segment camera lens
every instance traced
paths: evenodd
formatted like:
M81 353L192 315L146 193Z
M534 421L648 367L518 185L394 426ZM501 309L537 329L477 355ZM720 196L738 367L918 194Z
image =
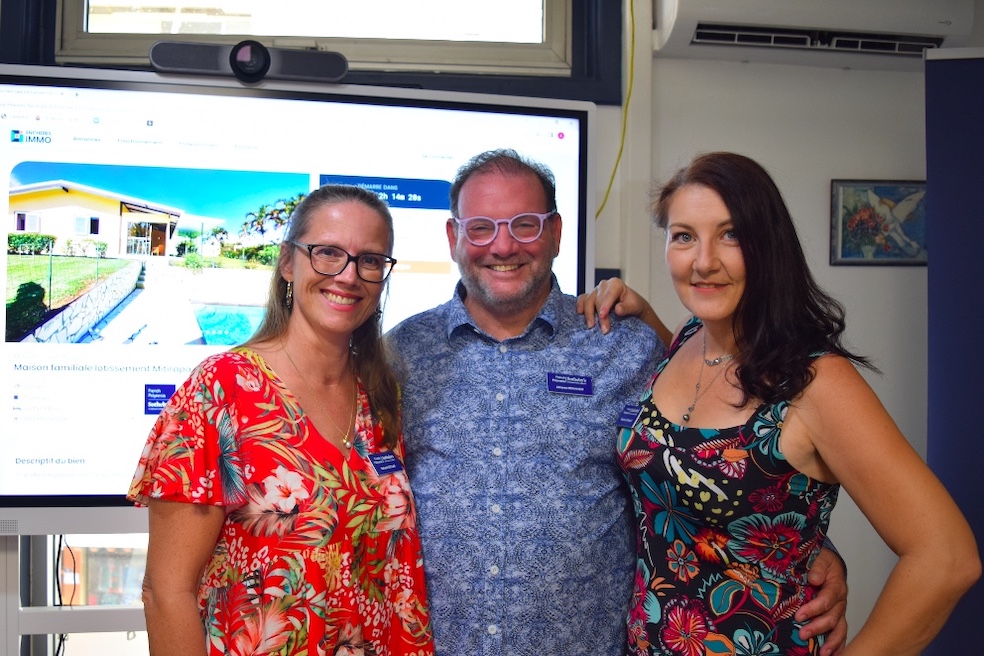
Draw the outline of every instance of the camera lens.
M269 50L261 43L252 40L248 40L239 43L233 47L230 53L230 65L236 77L244 82L251 83L261 81L269 70L271 62Z

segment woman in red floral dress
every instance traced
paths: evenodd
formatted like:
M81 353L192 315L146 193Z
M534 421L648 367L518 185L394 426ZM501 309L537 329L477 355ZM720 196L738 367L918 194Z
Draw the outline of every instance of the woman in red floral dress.
M150 534L143 596L151 650L154 655L430 655L433 649L414 503L404 468L398 390L382 353L379 305L384 283L392 267L393 227L388 209L374 194L354 187L330 185L311 193L294 211L273 279L263 325L247 344L204 360L173 396L158 419L143 451L129 497L149 506Z

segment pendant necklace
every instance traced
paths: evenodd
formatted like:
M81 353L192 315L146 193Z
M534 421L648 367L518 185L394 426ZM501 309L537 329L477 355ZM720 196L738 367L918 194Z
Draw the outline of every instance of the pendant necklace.
M342 434L341 441L343 446L347 449L351 449L353 445L353 441L349 439L355 422L358 409L358 387L356 384L356 390L355 401L352 418L347 431L342 431L321 402L319 397L308 384L306 380L283 343L281 341L282 349L307 390L321 411L329 420L338 433Z
M682 417L683 423L689 422L692 413L699 399L713 384L717 378L728 367L720 368L712 378L702 393L701 388L701 382L704 366L715 367L734 358L734 354L726 354L714 359L708 359L706 356L706 328L703 337L703 343L702 360L697 381L695 387L694 399L693 400Z

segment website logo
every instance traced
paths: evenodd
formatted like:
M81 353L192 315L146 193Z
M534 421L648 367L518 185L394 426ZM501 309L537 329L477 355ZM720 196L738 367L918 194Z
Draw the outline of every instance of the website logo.
M145 415L156 415L160 413L176 389L176 385L170 384L145 384Z
M51 133L47 131L33 131L11 130L11 142L20 143L29 143L50 144L52 140Z

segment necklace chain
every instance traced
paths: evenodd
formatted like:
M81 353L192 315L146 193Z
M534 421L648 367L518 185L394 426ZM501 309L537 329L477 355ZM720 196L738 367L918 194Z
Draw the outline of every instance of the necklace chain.
M698 401L713 384L720 375L726 368L719 369L716 374L712 377L704 391L701 391L701 383L703 371L705 366L714 367L734 358L734 354L726 354L717 358L709 359L706 356L706 328L703 337L702 360L697 381L695 385L694 399L690 404L682 417L683 423L689 422L692 413Z
M329 420L338 433L342 434L341 441L343 446L347 449L351 449L354 443L349 439L353 428L358 410L358 388L356 384L355 402L351 421L349 423L348 429L344 433L321 402L319 397L309 385L306 379L299 369L283 343L281 343L282 349L307 390L321 411Z
M702 355L704 364L711 367L719 365L734 358L736 354L730 353L709 360L706 355L707 350L706 329L703 335L703 350Z

